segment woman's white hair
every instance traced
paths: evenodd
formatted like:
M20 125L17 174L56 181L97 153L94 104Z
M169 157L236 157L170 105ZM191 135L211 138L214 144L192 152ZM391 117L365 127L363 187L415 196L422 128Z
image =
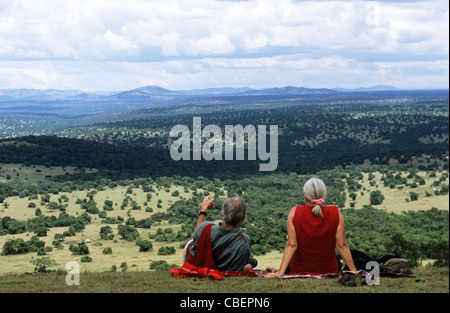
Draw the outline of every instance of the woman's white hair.
M310 201L317 199L326 199L327 193L326 187L323 181L315 177L309 179L304 185L303 189L306 200ZM322 206L317 204L313 207L312 212L314 216L322 217L323 215L321 207Z

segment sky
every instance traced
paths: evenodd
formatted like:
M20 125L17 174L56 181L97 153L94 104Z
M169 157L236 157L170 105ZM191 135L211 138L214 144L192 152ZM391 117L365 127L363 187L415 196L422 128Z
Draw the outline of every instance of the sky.
M203 0L0 0L0 89L20 88L96 91L119 91L154 85L173 90L221 87L240 87L263 88L289 86L316 88L351 88L390 85L405 89L449 88L449 0L397 1L317 1L271 0L237 1Z

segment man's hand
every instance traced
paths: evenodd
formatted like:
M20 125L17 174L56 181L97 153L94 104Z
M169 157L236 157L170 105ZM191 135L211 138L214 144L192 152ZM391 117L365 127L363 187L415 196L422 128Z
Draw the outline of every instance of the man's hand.
M210 199L210 195L209 195L205 197L204 198L202 202L201 212L207 212L208 209L213 209L215 208L215 204L213 203L214 199L215 198ZM206 215L204 214L200 214L197 221L196 230L199 228L202 223L206 221Z
M202 202L202 204L201 211L206 212L207 212L208 209L215 209L214 198L210 199L210 195L207 196L205 196Z

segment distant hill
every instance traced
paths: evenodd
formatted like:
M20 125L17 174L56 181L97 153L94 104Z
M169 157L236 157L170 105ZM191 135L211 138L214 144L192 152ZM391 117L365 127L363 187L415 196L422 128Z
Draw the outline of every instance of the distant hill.
M285 86L287 87L269 88L254 90L250 90L243 93L243 94L248 95L326 95L338 93L335 91L330 89L322 88L309 88L301 87Z
M377 86L367 87L361 87L352 89L340 88L334 88L332 89L336 91L347 92L359 92L378 91L391 91L402 90L394 86L388 85L375 85Z
M29 100L36 99L46 100L57 99L64 99L77 96L85 92L78 90L55 90L49 89L45 90L33 89L0 89L0 99L2 100L31 99Z
M186 95L232 95L241 94L250 91L254 90L254 89L246 87L239 88L227 87L224 87L220 88L213 88L199 89L183 90L179 91Z
M360 88L352 90L335 90L324 88L310 88L290 86L258 89L253 89L248 87L236 88L230 87L184 90L171 90L156 86L147 86L125 91L94 91L38 89L0 89L0 137L8 136L12 133L58 126L74 126L111 118L112 113L117 119L119 114L140 114L148 110L158 110L176 107L197 106L204 106L209 105L221 107L228 105L241 103L245 105L252 101L264 101L270 98L278 100L296 98L333 97L341 95L347 97L349 93L359 93L367 95L380 93L385 97L386 93L401 94L407 97L414 96L448 96L448 90L434 90L423 91L401 90L391 86L380 85L364 89Z
M79 90L72 90L34 89L0 89L0 102L20 100L44 100L48 101L57 100L73 100L94 99L111 95L114 92L106 91L101 91L87 92Z
M48 101L55 100L100 100L104 101L111 100L139 100L137 101L156 99L163 99L169 100L175 97L207 95L213 96L218 95L243 95L247 96L252 95L291 95L312 94L323 95L336 93L338 91L324 88L311 88L287 86L285 87L258 89L253 89L248 87L236 88L230 87L216 88L196 89L175 91L156 86L146 86L138 88L124 91L97 91L87 92L79 90L54 90L50 89L46 90L32 89L0 89L0 102L20 100L44 100Z
M108 97L113 98L131 98L129 97L136 98L149 98L165 96L178 96L183 95L183 94L179 92L166 89L163 88L158 86L144 86L146 87L142 87L127 91L116 93L118 94L111 95Z

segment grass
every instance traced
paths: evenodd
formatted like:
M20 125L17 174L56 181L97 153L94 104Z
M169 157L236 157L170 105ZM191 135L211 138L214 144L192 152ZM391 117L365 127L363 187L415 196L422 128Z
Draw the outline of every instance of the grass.
M58 265L51 269L64 270L67 261L77 261L80 265L82 284L78 286L66 286L64 275L52 274L40 274L36 276L25 276L24 272L33 272L35 266L29 262L41 257L34 253L0 256L0 292L165 292L282 292L448 292L448 269L417 268L418 275L423 275L425 282L415 283L414 279L383 279L381 286L360 286L356 288L344 288L337 284L337 279L313 280L309 279L283 280L252 279L240 277L228 278L220 282L197 279L173 279L166 273L150 271L149 266L152 261L164 260L171 264L181 265L182 250L179 242L169 243L152 241L153 250L149 252L140 252L135 242L126 242L117 235L117 225L110 225L114 231L116 241L99 239L99 228L105 225L97 215L92 215L92 222L81 232L72 237L66 237L68 241L80 241L90 238L92 242L89 246L91 263L80 263L80 256L75 256L68 250L69 244L64 244L64 250L53 249L47 256L54 260ZM177 186L155 190L147 206L153 208L153 213L145 211L146 193L140 188L133 188L132 194L127 194L128 185L99 191L93 196L100 210L105 200L113 200L114 211L108 211L108 216L114 217L121 216L126 220L129 214L138 220L159 212L165 212L172 203L180 198L171 195L177 189L182 197L190 198L192 190L184 193L184 188ZM355 207L359 208L370 203L369 196L371 190L381 190L385 198L382 204L374 207L398 213L408 210L422 210L434 207L449 210L449 195L425 197L425 191L430 190L432 182L440 177L432 178L422 172L418 174L425 178L426 184L413 189L419 194L419 200L405 202L412 188L392 189L383 186L380 173L374 173L378 186L370 186L367 173L360 182L365 189L356 196ZM33 200L17 197L10 197L3 201L8 203L8 207L0 206L0 217L8 216L23 220L34 217L35 208L29 208L28 203L33 202L47 215L58 215L60 211L50 212L40 203L40 199ZM54 175L64 171L74 170L67 168L42 168L36 173L37 167L3 166L0 175L21 173L11 179L36 179L35 175ZM69 193L61 192L57 195L51 195L51 201L57 202L59 197L66 195L69 199L67 213L76 216L84 212L75 202L77 198L85 199L88 190ZM257 257L260 268L264 269L268 266L278 268L282 257L281 253L274 251ZM157 229L171 227L176 233L182 225L169 225L165 221L148 229L138 229L142 239L147 239L150 233L155 233ZM119 209L126 194L142 206L141 210ZM46 236L39 239L46 241L46 246L51 246L55 233L63 233L68 227L51 228ZM9 238L22 238L28 241L33 233L0 236L0 248ZM161 246L175 246L176 254L162 256L156 254ZM125 260L129 269L127 273L113 273L107 272L115 264L118 268ZM112 247L113 254L108 255L102 254L104 247ZM161 209L156 206L161 199ZM346 207L350 207L348 199Z
M80 284L70 286L65 283L65 273L61 272L40 274L33 276L21 274L6 275L0 276L0 293L449 293L449 268L422 267L414 270L416 277L412 278L393 278L381 277L379 285L365 285L358 282L356 287L345 287L339 284L337 278L314 279L310 278L298 279L276 279L240 277L226 277L221 281L203 278L173 278L168 271L135 271L131 270L126 272L81 272L80 277Z
M385 198L383 202L378 205L374 205L375 208L397 213L413 210L413 211L429 209L433 207L443 210L449 210L449 195L442 195L436 196L431 186L434 181L440 179L440 174L436 177L430 177L428 172L418 172L417 174L425 180L425 185L419 185L415 188L405 187L400 189L396 188L384 187L381 180L382 174L374 171L376 186L370 186L370 182L368 178L369 173L363 173L363 179L359 182L363 187L362 192L357 192L357 196L355 200L355 208L361 208L363 205L370 204L370 191L380 190ZM418 200L406 202L406 199L410 199L410 191L416 192L419 196ZM350 202L353 202L347 194L346 207L350 207ZM449 183L449 177L444 182L447 186ZM402 173L402 177L407 177L408 173ZM413 182L415 179L408 179L408 182ZM426 194L427 192L432 195L427 197Z
M23 164L10 164L0 163L0 182L4 183L8 181L7 176L9 175L11 181L44 179L49 176L55 176L67 174L72 174L80 172L78 168L71 166L64 166L66 167L57 166L47 167L43 165L31 165L27 166ZM83 172L90 173L98 171L95 169L84 168Z
M170 243L152 241L153 250L149 252L139 252L139 248L135 242L128 242L122 239L117 234L117 224L103 224L97 215L92 215L92 220L82 232L78 233L73 237L67 237L63 250L54 249L46 255L55 260L62 269L68 261L79 261L81 257L72 255L68 248L71 241L77 242L91 239L93 244L89 244L90 256L94 261L90 263L81 263L81 271L105 271L113 265L119 266L124 260L129 266L139 270L147 270L151 261L164 259L171 264L177 264L181 258L182 251L179 247L179 242ZM143 204L146 200L146 193L140 188L133 188L133 194L126 193L128 186L122 186L97 192L94 197L100 210L103 206L104 200L113 200L114 211L108 211L108 216L113 217L122 216L126 221L128 213L138 220L148 217L158 212L165 212L172 202L176 201L180 197L174 197L170 194L178 188L180 196L191 197L191 193L185 193L182 188L174 186L168 190L156 190L147 206L153 208L153 212L146 212ZM50 212L40 204L40 199L30 201L26 198L10 197L5 200L10 207L0 209L0 217L7 216L22 220L34 217L34 208L28 208L28 203L33 202L47 215L58 215L60 211ZM30 261L37 258L36 253L30 253L23 255L16 255L0 256L0 274L4 273L31 272L34 268ZM85 212L75 202L77 198L86 198L87 191L75 191L71 193L62 192L57 195L51 195L51 200L56 202L59 197L66 195L69 199L67 213L76 216ZM165 220L149 229L138 228L141 238L148 239L149 233L156 233L157 229L171 227L175 233L181 229L181 225L170 225ZM49 229L48 235L39 239L46 242L46 246L51 246L55 234L65 232L69 227L56 227ZM120 209L123 198L128 195L142 206L141 210ZM109 225L114 231L116 242L111 240L101 240L99 236L99 229L105 225ZM0 236L0 248L9 238L22 238L26 241L30 239L33 233L24 233L20 234ZM174 246L177 253L173 255L163 256L156 255L161 246ZM105 255L102 250L106 247L112 247L113 255ZM161 200L162 209L157 207L158 200Z

